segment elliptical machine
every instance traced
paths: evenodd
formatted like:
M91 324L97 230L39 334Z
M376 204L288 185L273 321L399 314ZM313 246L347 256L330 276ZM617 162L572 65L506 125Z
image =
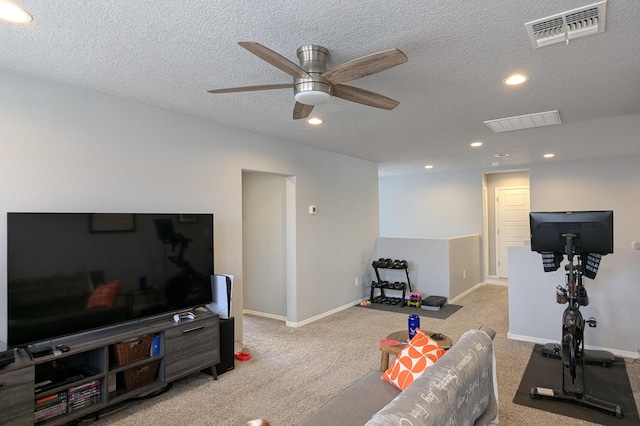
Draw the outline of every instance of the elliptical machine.
M587 362L601 364L606 367L612 364L616 358L610 353L605 351L584 351L584 335L585 323L592 327L597 327L597 320L592 317L585 321L580 311L580 306L587 306L589 302L587 292L583 285L583 278L586 270L585 266L589 264L589 274L591 278L595 278L601 255L596 253L582 253L579 246L576 251L575 242L579 235L568 232L560 234L565 241L563 253L557 252L542 252L545 271L554 270L553 263L558 267L565 254L569 263L565 266L566 274L566 287L557 286L556 298L558 303L569 304L563 312L562 323L562 339L560 344L546 344L542 351L545 356L561 357L562 361L562 372L563 384L562 389L553 389L541 387L531 387L530 392L530 398L544 398L575 403L607 412L620 418L623 414L621 405L595 398L586 394L584 378L585 366ZM534 250L534 225L532 217L532 250Z

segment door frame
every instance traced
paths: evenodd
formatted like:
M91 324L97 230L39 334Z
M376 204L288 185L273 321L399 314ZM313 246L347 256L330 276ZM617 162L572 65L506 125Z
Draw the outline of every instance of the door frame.
M530 212L530 186L524 186L521 185L517 186L505 186L495 187L494 192L494 228L495 250L495 267L496 273L495 275L497 279L505 279L508 277L500 277L500 263L502 255L500 251L500 236L498 235L499 227L499 217L498 213L499 209L498 192L506 190L528 190L529 199L527 204Z
M286 311L283 316L248 310L243 307L243 313L249 313L254 315L261 316L293 323L297 322L297 264L296 255L297 251L296 246L296 176L290 175L245 169L243 169L242 173L260 174L265 175L278 176L284 178L285 188L284 192L285 198L285 207L284 209L285 221L284 231L285 249L283 264L285 282L283 286L285 293L285 298L284 307ZM243 276L245 276L244 271L246 267L243 260Z
M517 184L511 186L529 186L531 195L530 174L530 170L526 168L523 169L518 169L490 171L483 172L482 177L482 243L482 276L484 282L494 284L506 284L506 280L502 279L498 279L496 275L490 274L491 254L496 255L496 250L491 251L491 234L495 225L491 219L490 211L493 205L490 201L489 187L491 186L489 182L491 175L508 174L516 174L527 173L527 185Z

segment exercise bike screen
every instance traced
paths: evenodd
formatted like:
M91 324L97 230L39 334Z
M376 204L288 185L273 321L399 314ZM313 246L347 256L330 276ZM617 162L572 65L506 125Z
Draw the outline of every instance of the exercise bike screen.
M589 253L606 254L613 253L613 211L578 211L574 212L530 212L531 250L541 253L550 252L566 254L566 234L574 234L573 244L574 248L573 254Z

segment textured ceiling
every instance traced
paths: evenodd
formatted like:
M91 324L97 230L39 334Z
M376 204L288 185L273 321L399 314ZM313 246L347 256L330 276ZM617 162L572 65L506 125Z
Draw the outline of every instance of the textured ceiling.
M400 173L425 173L424 164L434 164L433 171L485 167L498 160L501 167L522 167L535 162L636 154L640 154L640 13L637 0L608 0L605 33L533 50L523 23L592 3L580 0L541 0L537 1L487 0L390 1L386 0L272 1L238 0L130 1L22 0L18 2L34 16L34 22L21 26L0 22L0 69L51 79L329 151L378 162L381 175ZM323 126L313 129L303 120L292 121L293 93L288 89L214 95L207 93L208 89L293 82L291 77L238 46L237 41L257 41L297 63L295 50L303 44L319 44L330 50L328 68L379 51L398 47L410 60L405 64L348 83L399 100L400 106L389 112L335 98L329 103L315 107L312 115L326 120ZM563 125L495 134L482 124L484 120L554 110L559 110ZM515 70L530 75L529 83L519 88L505 88L501 79ZM471 150L469 143L476 140L484 141L483 147ZM546 151L557 154L554 160L541 159ZM508 158L494 158L497 153L510 153Z

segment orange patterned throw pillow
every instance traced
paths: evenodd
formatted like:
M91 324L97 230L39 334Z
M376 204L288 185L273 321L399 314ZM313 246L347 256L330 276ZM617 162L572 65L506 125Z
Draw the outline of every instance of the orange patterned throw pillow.
M89 299L87 304L87 308L102 306L110 307L114 304L116 296L123 284L122 280L116 280L109 283L99 285L92 293Z
M413 339L404 347L393 363L382 375L382 379L386 380L402 391L409 387L417 377L427 370L441 357L445 354L444 349L435 341L423 331L417 329L417 332Z

